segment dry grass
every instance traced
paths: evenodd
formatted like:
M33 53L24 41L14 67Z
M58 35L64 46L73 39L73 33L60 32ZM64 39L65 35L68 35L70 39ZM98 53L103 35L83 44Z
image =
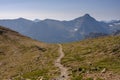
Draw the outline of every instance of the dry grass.
M55 44L48 44L41 42L36 41L29 38L21 35L18 33L14 31L12 31L6 28L0 27L0 80L8 79L12 78L12 80L19 80L26 79L37 80L39 77L39 79L43 77L44 79L45 80L50 80L56 77L60 74L59 69L54 66L54 62L58 56L58 46ZM62 60L62 64L63 64L69 68L69 69L71 80L94 80L92 79L99 80L120 80L120 76L119 78L120 72L120 36L114 36L116 37L109 36L111 37L106 37L93 39L83 40L85 41L71 43L63 44L63 49L65 53L65 57Z
M23 36L16 32L10 30L6 28L0 27L0 80L8 79L12 78L14 80L21 80L22 78L27 79L35 80L39 77L43 77L45 80L49 80L55 77L59 74L58 70L54 65L54 61L58 55L58 46L53 44L44 44L46 43L36 41L24 36Z
M110 74L109 78L108 78L105 76L107 79L104 79L107 80L119 80L120 78L118 75L120 75L120 36L114 36L116 37L111 36L109 37L105 37L93 39L90 39L79 42L75 42L71 43L63 44L64 52L65 52L65 56L62 62L65 66L69 67L69 68L71 79L76 80L80 79L78 80L84 80L85 76L86 78L90 78L92 78L87 80L93 80L95 78L101 78L99 79L104 80L103 76L100 76L100 74L105 68L105 72L108 73L110 72ZM111 75L114 75L112 79L111 77L110 77ZM91 77L90 77L90 73L91 75ZM97 75L99 76L94 76ZM87 76L88 74L89 76Z

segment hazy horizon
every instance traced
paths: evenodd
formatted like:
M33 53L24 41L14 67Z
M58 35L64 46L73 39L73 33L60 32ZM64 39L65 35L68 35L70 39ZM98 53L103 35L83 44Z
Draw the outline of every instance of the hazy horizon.
M76 18L82 16L87 13L91 15L93 17L98 20L110 21L111 20L116 20L120 19L120 11L119 9L120 5L120 0L98 0L86 0L88 1L82 0L58 0L60 1L52 0L0 0L0 8L1 12L0 15L0 19L13 19L20 18L20 17L32 20L37 19L43 20L46 19L66 20L71 20Z

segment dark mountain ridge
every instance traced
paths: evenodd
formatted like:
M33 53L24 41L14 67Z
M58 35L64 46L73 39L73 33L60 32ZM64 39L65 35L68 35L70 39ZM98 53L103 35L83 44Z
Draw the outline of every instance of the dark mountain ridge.
M81 17L68 21L62 21L49 19L33 21L22 18L15 19L11 20L0 20L0 25L5 26L16 31L20 32L22 34L30 37L37 40L51 43L71 42L81 40L86 39L86 35L87 37L91 37L91 33L92 35L92 38L97 36L94 36L95 35L98 34L100 35L98 37L104 35L102 34L109 35L118 30L120 30L120 29L117 24L117 27L115 23L116 22L108 23L98 21L92 17L88 14L86 14ZM112 25L114 26L109 26ZM93 35L93 34L94 32L94 35Z

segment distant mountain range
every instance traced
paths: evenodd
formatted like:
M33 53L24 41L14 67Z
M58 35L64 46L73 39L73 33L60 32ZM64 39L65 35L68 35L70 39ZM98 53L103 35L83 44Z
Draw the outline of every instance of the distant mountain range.
M120 33L120 21L112 21L108 23L104 22L101 22L96 20L88 14L85 14L84 16L77 18L73 20L67 21L62 21L49 19L41 20L37 19L33 21L22 18L15 19L9 20L11 19L5 20L0 20L0 25L5 26L8 28L12 29L16 31L17 31L22 34L30 37L37 40L52 43L69 42L81 40L88 38L92 38L101 36L114 35L119 35Z

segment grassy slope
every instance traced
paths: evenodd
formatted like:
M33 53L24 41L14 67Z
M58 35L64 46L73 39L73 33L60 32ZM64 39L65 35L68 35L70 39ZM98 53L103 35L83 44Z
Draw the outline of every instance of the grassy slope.
M0 27L0 80L6 79L13 78L13 80L21 80L23 78L27 79L36 80L39 76L39 78L41 77L45 78L45 80L51 79L59 74L59 73L56 67L54 67L54 61L58 55L58 46L51 44L47 44L33 40L27 37L25 37L16 32L10 30L2 27Z
M69 71L71 72L71 80L93 80L93 78L97 78L97 80L120 80L116 78L118 78L120 74L120 36L115 36L117 37L106 37L94 39L90 39L79 42L75 42L71 43L63 44L63 48L65 53L65 57L63 58L62 62L65 66L69 67ZM112 78L111 76L112 74Z

